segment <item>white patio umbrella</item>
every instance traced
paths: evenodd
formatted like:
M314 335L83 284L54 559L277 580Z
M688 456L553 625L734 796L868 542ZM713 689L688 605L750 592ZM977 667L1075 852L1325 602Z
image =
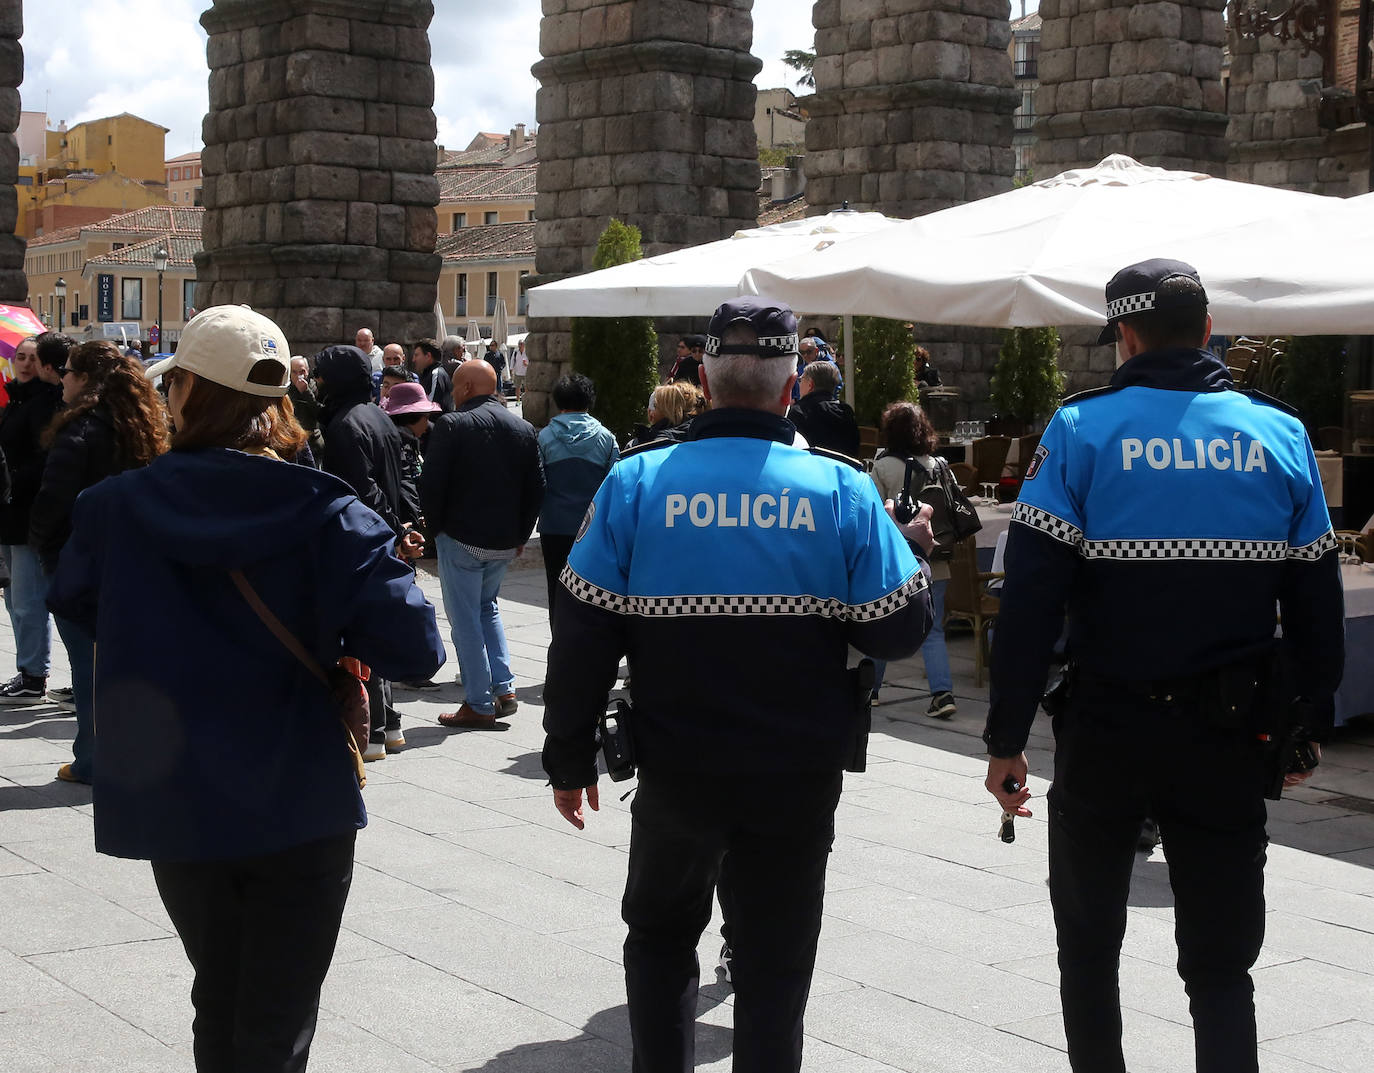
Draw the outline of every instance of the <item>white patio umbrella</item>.
M492 337L501 348L505 348L509 331L509 322L506 302L504 298L498 298L496 302L492 333Z
M732 237L531 288L528 292L530 317L611 316L707 316L722 302L741 293L740 280L748 269L820 250L837 248L856 238L891 227L901 222L878 213L842 211L737 232ZM823 304L793 307L816 313L838 312Z
M1002 327L1105 323L1104 283L1122 266L1148 257L1171 257L1195 264L1207 288L1217 332L1260 331L1277 322L1288 332L1374 331L1374 306L1367 297L1374 282L1374 259L1344 236L1356 214L1371 212L1354 202L1144 166L1127 157L1112 155L1093 168L1066 172L1020 189L924 216L804 257L746 271L744 288L789 302L794 308L883 316L933 323ZM1306 279L1291 255L1291 243L1300 241L1314 254L1300 259Z
M476 319L469 318L464 339L465 349L470 350L472 356L478 356L482 343L480 328Z

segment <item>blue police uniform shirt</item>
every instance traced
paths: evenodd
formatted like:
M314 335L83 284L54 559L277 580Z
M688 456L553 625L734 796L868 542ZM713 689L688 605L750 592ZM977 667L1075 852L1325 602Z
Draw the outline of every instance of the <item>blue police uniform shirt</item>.
M839 769L852 746L854 699L846 664L850 645L881 659L903 658L918 648L931 621L928 585L921 567L862 471L791 445L794 428L781 417L754 411L715 410L693 421L691 440L632 454L617 463L596 494L561 579L545 695L546 764L555 784L583 785L595 721L622 654L633 664L636 748L643 766L713 771Z
M1343 619L1335 545L1313 451L1302 424L1272 401L1233 389L1225 366L1207 351L1172 350L1138 355L1119 369L1110 389L1068 400L1049 423L1026 473L1008 537L1005 586L996 637L989 733L1003 736L997 756L1020 750L1044 684L1044 667L1067 601L1070 622L1069 653L1084 673L1105 679L1144 681L1189 676L1261 653L1273 643L1278 602L1300 629L1327 645ZM1319 693L1334 690L1329 655L1320 656L1307 684ZM1303 567L1322 569L1304 579Z

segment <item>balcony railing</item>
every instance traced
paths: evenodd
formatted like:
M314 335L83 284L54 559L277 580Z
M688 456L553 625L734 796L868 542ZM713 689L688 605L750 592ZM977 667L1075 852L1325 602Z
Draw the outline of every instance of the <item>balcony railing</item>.
M1013 60L1014 72L1015 79L1034 79L1038 78L1038 59Z

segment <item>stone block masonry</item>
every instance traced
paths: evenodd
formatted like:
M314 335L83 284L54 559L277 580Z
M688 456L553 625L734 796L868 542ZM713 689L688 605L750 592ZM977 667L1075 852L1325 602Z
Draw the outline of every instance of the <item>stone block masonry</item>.
M1039 10L1042 17L1034 174L1041 179L1069 169L1094 165L1107 155L1120 152L1153 166L1223 175L1226 161L1226 98L1219 78L1225 39L1224 0L1192 0L1122 3L1118 0L1043 0Z
M757 223L757 192L760 180L753 120L756 91L751 80L763 65L749 53L752 40L751 0L544 0L540 39L542 57L533 70L540 83L537 99L539 173L536 206L536 284L589 270L598 237L612 216L640 228L645 256L718 239ZM533 319L527 348L531 361L524 413L536 425L552 417L548 393L558 376L570 370L570 323Z
M21 108L19 88L24 76L23 52L20 45L23 29L22 0L0 0L0 97L0 302L23 305L28 299L28 283L24 268L26 242L15 234L18 217L17 185L19 153L14 132L18 126Z
M197 257L197 307L244 302L277 320L296 353L311 355L325 346L352 341L358 327L370 327L380 343L432 336L441 258L435 252L439 195L433 77L428 27L435 11L431 0L216 0L200 21L209 33L210 109L203 126L204 252Z
M816 94L804 102L811 116L807 125L805 166L809 212L820 213L847 206L908 218L1011 190L1013 181L1012 114L1021 99L1012 78L1007 0L820 0L814 5ZM962 414L987 415L988 379L1000 349L1000 333L978 328L916 325L916 341L927 347L946 384L960 387Z

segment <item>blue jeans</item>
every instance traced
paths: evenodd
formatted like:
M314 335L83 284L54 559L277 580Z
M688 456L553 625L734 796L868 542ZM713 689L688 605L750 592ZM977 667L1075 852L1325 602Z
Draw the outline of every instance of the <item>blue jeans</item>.
M944 598L948 580L931 581L931 594L933 609L933 621L932 626L920 650L924 660L930 693L952 692L952 673L949 661L943 626ZM881 687L888 662L875 659L875 691Z
M95 735L93 711L95 640L78 624L54 615L59 634L68 653L76 711L77 730L73 743L73 774L89 782L94 772Z
M495 709L493 695L512 692L513 683L508 646L496 601L509 561L505 560L485 562L475 558L451 537L441 533L436 537L442 595L468 705L480 714L493 714Z
M17 670L32 677L46 678L50 668L51 628L46 601L49 582L33 549L25 544L4 546L3 550L9 565L11 580L4 592L4 601L11 620L17 651Z

